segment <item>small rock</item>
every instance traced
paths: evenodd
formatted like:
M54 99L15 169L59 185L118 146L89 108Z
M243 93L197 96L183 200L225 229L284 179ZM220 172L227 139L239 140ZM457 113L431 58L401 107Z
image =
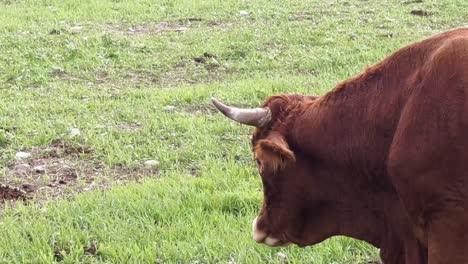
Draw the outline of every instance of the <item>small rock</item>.
M70 132L70 137L72 137L72 138L77 136L81 134L80 130L77 128L73 128Z
M144 162L144 165L148 167L155 167L159 165L159 161L155 160L148 160Z
M275 255L281 260L285 260L287 257L287 255L286 254L282 252L279 252Z
M70 28L70 30L75 31L81 31L82 30L82 26L76 25L78 26L74 26Z
M238 13L242 16L246 16L250 14L248 11L242 10Z
M17 152L15 155L16 158L19 159L26 159L30 157L31 157L31 153L25 152Z
M37 166L36 166L33 168L34 172L38 173L42 173L41 174L45 172L45 166L41 165Z
M14 167L15 171L25 171L23 172L29 171L31 167L30 165L25 163L26 164L19 164Z
M168 112L171 112L175 110L176 108L177 107L170 105L168 105L163 108L163 109Z
M180 26L182 27L178 27L173 30L177 31L185 31L189 29L186 27Z

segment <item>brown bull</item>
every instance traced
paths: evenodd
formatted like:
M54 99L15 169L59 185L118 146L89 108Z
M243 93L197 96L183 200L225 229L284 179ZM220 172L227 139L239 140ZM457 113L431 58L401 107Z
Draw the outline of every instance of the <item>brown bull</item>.
M292 243L301 246L313 245L336 235L343 235L366 241L380 249L382 261L386 264L416 264L420 263L439 264L453 264L468 263L468 29L461 28L438 34L400 49L362 73L343 82L323 96L282 95L269 97L259 109L241 109L227 106L214 99L213 103L226 116L241 123L256 127L251 142L264 189L264 201L258 217L253 220L253 239L269 246L283 246Z

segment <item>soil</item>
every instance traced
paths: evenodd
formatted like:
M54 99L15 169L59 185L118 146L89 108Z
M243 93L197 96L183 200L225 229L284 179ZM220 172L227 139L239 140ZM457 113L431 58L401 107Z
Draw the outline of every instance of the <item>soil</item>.
M105 189L115 184L123 184L132 181L140 181L146 178L157 177L159 173L158 169L153 167L149 168L144 166L132 168L123 166L119 166L110 168L101 163L92 160L93 151L90 147L73 145L66 142L60 141L43 148L34 148L26 151L31 153L31 157L26 160L17 160L13 161L7 165L6 171L3 181L4 184L0 185L0 203L7 201L23 200L31 198L37 200L53 198L69 198L77 193L97 189ZM133 125L128 124L121 129L127 129L131 130L140 128L137 124Z

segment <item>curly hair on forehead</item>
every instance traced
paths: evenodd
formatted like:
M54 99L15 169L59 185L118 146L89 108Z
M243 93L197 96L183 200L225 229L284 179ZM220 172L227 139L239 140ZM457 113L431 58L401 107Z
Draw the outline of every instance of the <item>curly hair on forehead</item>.
M307 96L296 94L287 94L285 95L279 95L270 97L264 102L263 107L269 107L272 112L272 121L270 126L265 129L268 130L272 130L276 131L280 133L285 133L289 123L293 121L296 116L303 110L303 104L310 99L315 99L316 97Z

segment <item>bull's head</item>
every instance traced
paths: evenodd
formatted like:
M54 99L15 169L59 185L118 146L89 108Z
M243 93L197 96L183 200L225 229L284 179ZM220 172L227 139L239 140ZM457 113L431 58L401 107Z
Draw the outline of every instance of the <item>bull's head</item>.
M321 181L311 177L313 164L300 153L296 152L292 143L288 137L291 128L288 124L293 118L292 113L301 114L301 103L314 101L315 97L291 95L272 97L265 102L260 108L244 109L228 106L213 98L213 104L227 117L240 123L256 127L252 137L252 144L254 155L263 185L264 195L263 204L258 216L254 219L252 224L254 241L271 246L284 246L292 243L303 246L317 243L337 233L337 224L333 209L326 204L326 198L320 197L324 190L320 190Z

